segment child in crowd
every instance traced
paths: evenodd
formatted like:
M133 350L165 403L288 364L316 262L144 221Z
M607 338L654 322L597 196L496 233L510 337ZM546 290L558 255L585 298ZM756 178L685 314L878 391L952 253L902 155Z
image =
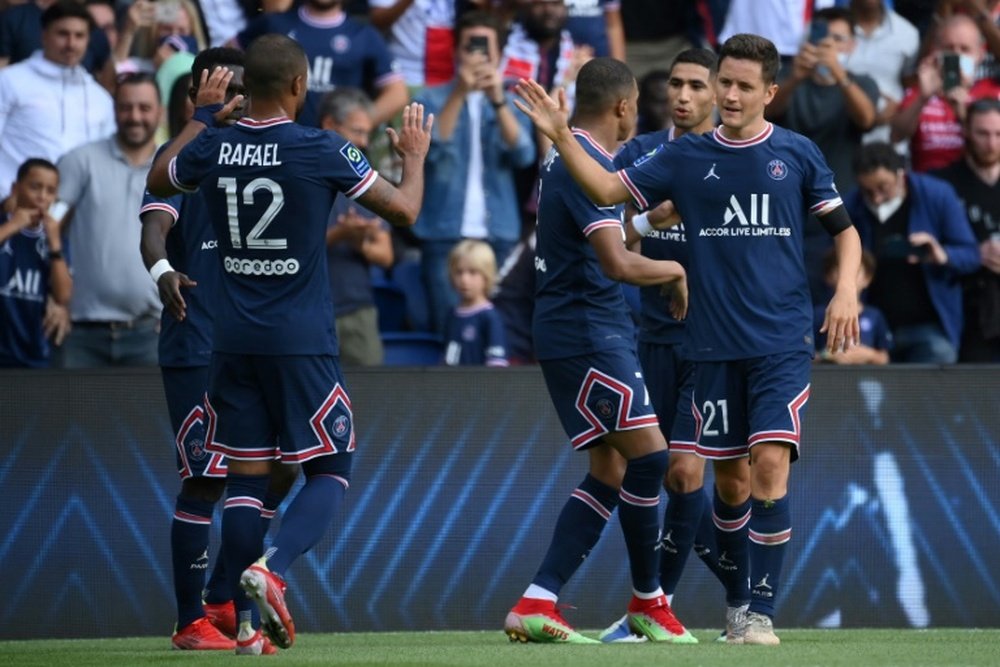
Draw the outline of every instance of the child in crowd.
M43 327L47 297L63 307L69 304L72 288L72 280L63 254L58 220L53 217L50 210L56 200L60 176L55 165L45 159L33 158L24 162L18 169L11 193L0 212L0 367L47 367L49 362L49 347Z
M816 307L814 315L815 329L815 343L817 351L817 361L846 365L865 364L883 365L889 363L889 351L892 346L892 336L885 318L881 311L874 307L863 303L860 296L873 280L877 262L873 254L866 250L862 254L862 260L857 282L859 293L859 308L860 340L858 345L846 351L840 351L833 354L826 353L826 335L818 333L824 319L825 306ZM829 251L824 258L824 275L826 283L831 287L837 285L838 273L835 255Z
M449 272L451 283L458 296L459 303L449 315L445 330L445 355L444 360L447 365L471 365L508 366L508 361L502 320L488 297L495 283L497 271L495 256L490 246L486 242L475 240L463 240L453 248L449 256Z

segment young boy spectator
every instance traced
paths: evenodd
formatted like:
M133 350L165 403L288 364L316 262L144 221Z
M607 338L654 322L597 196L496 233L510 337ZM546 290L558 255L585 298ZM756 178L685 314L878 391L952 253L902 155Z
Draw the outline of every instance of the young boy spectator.
M26 161L19 167L11 194L0 214L0 367L47 367L49 362L49 347L42 327L48 295L62 307L69 303L72 288L72 280L63 255L58 221L49 214L49 209L55 201L59 183L59 174L55 165L45 159L33 158Z
M456 245L449 256L449 272L452 285L458 297L458 304L449 315L445 329L445 364L450 365L473 365L508 366L503 322L488 297L496 281L497 270L495 256L488 243L476 240L464 240Z
M886 320L881 311L874 307L865 305L860 296L873 280L876 267L875 256L867 250L862 253L861 267L858 274L857 285L859 296L859 315L860 337L858 345L849 349L831 353L827 352L827 335L819 331L825 316L826 305L817 306L814 314L817 361L846 365L865 364L883 365L889 363L889 351L892 345L892 337ZM835 256L831 250L824 258L824 273L827 284L833 289L836 285L840 275Z

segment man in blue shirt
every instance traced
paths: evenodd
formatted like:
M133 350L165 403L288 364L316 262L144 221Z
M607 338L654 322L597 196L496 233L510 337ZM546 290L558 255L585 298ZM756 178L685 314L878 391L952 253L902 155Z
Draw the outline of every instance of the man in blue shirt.
M520 106L555 144L570 171L596 205L607 206L632 199L640 209L660 200L672 200L683 222L691 259L691 311L687 329L688 354L696 363L693 403L699 432L697 451L707 458L726 460L750 456L751 478L749 498L721 468L716 483L725 509L715 506L720 551L725 549L750 589L744 597L751 600L745 630L734 633L733 642L774 645L780 643L772 624L784 552L792 532L787 490L790 463L798 457L803 407L808 398L812 348L812 312L802 255L802 233L806 211L816 214L833 237L839 263L839 281L822 330L828 333L830 350L852 345L858 338L857 276L861 253L860 242L834 186L833 176L815 145L803 137L773 126L764 119L764 107L774 98L779 57L773 43L759 36L742 34L733 37L721 48L716 90L722 125L709 135L687 135L640 157L633 166L612 174L578 146L566 122L565 94L556 103L536 82L519 82Z
M250 113L231 127L206 130L206 124L226 117L242 100L241 95L221 105L233 73L222 67L202 74L193 119L155 161L148 179L149 192L161 196L195 191L199 185L217 238L223 271L218 295L206 403L208 452L226 454L228 467L222 529L223 550L238 617L237 654L260 654L264 648L262 629L279 648L290 648L296 630L285 600L284 574L293 561L319 541L340 509L349 480L356 441L351 404L339 366L327 267L325 239L329 212L339 191L397 225L412 225L421 206L423 162L429 144L431 119L424 124L422 106L404 108L401 132L389 131L392 144L402 162L402 180L397 189L378 175L357 148L335 133L298 125L292 120L306 102L308 68L306 55L298 44L284 35L265 35L257 39L246 52L246 86L253 103ZM290 505L271 547L264 553L260 517L274 463L300 463L306 481ZM153 267L154 279L173 268L168 264Z
M573 629L556 608L559 593L599 539L607 520L617 506L629 556L633 594L627 610L631 627L654 642L691 643L697 642L674 616L660 586L658 572L659 494L667 462L667 446L650 403L634 348L635 333L619 280L640 286L668 284L674 291L673 313L681 318L686 310L685 272L678 262L648 259L625 248L622 206L596 207L573 181L555 147L541 164L536 232L536 299L533 326L535 348L552 401L574 449L588 451L590 471L562 508L546 557L527 590L505 619L505 631L512 641L594 643ZM582 67L577 82L577 103L570 141L601 169L612 169L612 150L634 130L638 90L627 65L610 58L597 58Z

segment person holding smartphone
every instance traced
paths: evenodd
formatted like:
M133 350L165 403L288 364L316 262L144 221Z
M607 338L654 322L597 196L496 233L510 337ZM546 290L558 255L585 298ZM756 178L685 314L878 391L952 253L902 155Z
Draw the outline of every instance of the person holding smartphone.
M425 206L413 230L421 242L423 279L427 287L432 329L442 334L448 314L458 302L448 275L448 256L455 244L464 239L477 239L489 242L500 265L520 238L521 222L514 175L516 169L527 167L536 156L529 120L515 109L504 90L500 69L500 30L495 18L488 13L473 11L461 16L456 27L455 53L456 73L449 83L425 88L416 97L436 119L430 150L425 166Z
M859 232L864 246L874 254L879 268L867 292L868 302L885 314L894 342L890 355L892 362L931 363L955 363L963 328L962 284L959 277L975 272L980 266L979 251L961 202L952 186L940 179L904 170L904 159L888 143L876 142L863 146L854 164L858 188L845 197L845 206Z

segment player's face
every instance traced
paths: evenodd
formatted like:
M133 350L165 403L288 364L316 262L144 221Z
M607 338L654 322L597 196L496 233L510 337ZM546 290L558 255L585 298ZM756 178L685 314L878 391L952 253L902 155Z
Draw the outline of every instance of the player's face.
M116 93L115 102L115 112L118 138L126 148L140 148L151 142L162 115L162 109L157 91L154 85L148 81L139 83L120 85Z
M89 27L86 21L80 18L72 17L67 17L53 22L42 32L42 49L45 58L60 65L69 66L75 66L80 63L86 51L89 39Z
M966 133L966 143L967 151L972 160L980 167L991 167L1000 164L1000 107L998 110L975 114L971 117Z
M904 194L905 178L903 170L893 171L884 167L880 167L867 173L857 174L856 178L859 190L867 203L873 206L878 206Z
M764 108L772 100L777 89L777 85L765 83L762 74L762 64L751 60L724 58L720 64L717 78L716 97L722 123L726 128L735 132L737 136L744 131L755 133L763 129L763 120Z
M617 137L617 141L624 141L632 135L636 127L638 114L638 88L634 84L628 96L624 101L624 112L620 119Z
M244 67L236 65L225 65L234 74L227 88L225 102L227 103L238 95L243 95L243 100L223 122L227 125L232 125L242 118L245 113L248 99L247 92L244 82Z
M56 200L59 180L57 172L47 168L39 167L32 167L22 180L15 182L14 190L18 208L28 208L41 211L47 211Z
M360 108L357 108L346 115L343 123L335 123L331 125L330 129L332 129L359 148L365 150L368 148L369 138L373 128L371 119L366 111Z
M472 303L486 297L486 277L479 271L466 259L458 259L451 273L452 283L462 303Z
M705 67L692 63L677 63L672 70L668 85L668 99L672 121L677 128L689 130L702 124L712 115L715 105L715 91L709 70Z

